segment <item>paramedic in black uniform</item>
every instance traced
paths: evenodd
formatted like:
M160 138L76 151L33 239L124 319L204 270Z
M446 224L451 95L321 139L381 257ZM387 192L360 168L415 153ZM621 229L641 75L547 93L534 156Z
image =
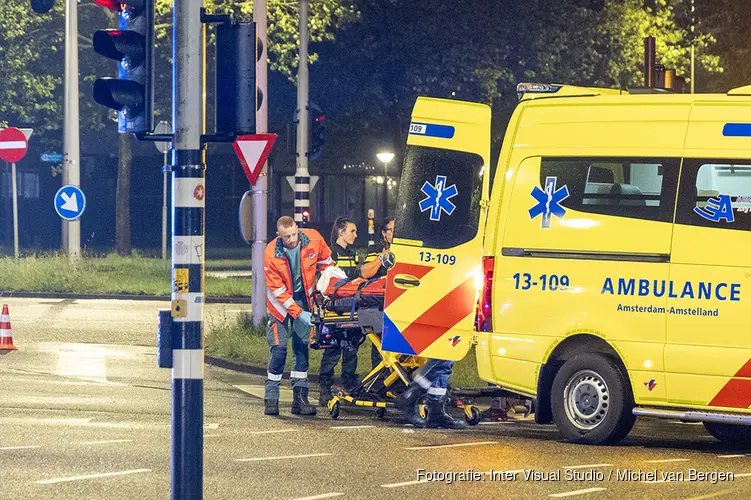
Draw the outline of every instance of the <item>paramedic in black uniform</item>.
M325 406L332 397L332 388L334 369L341 355L342 363L342 380L345 390L350 390L356 387L359 383L357 375L358 349L342 349L338 346L324 350L321 363L319 380L320 388L319 406ZM360 277L360 271L358 259L353 245L357 237L357 227L353 221L344 217L338 217L332 228L330 240L333 264L344 271L348 279L352 280Z
M369 246L365 261L361 267L360 272L361 277L366 279L386 277L388 271L387 266L384 266L383 260L386 255L390 253L390 248L393 240L394 224L394 217L385 217L381 223L378 231L379 239L375 244ZM373 344L371 347L371 361L373 369L381 362L382 358L379 352Z

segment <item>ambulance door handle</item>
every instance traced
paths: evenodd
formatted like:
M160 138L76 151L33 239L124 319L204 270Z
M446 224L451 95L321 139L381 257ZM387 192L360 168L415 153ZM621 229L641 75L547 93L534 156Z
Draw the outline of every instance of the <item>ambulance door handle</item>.
M416 287L420 285L420 280L413 276L405 274L400 274L395 277L394 280L395 285L399 288L411 288Z

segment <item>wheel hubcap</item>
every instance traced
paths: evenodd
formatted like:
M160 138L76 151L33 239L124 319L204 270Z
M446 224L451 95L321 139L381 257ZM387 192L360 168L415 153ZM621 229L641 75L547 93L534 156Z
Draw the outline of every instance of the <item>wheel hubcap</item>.
M595 428L603 421L607 414L609 406L609 389L601 376L592 370L582 370L573 375L565 387L564 400L564 406L568 420L581 430L591 430Z

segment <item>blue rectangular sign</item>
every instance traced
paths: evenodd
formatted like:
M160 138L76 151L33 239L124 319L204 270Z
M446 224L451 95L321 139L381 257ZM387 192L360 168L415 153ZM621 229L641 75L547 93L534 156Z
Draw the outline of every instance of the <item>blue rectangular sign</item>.
M39 155L42 162L52 162L61 163L63 160L63 154L57 153L47 153Z

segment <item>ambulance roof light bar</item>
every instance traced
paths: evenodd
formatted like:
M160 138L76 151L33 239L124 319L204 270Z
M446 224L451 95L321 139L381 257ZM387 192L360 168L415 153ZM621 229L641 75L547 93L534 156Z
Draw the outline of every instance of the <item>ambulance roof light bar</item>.
M539 83L519 83L516 90L519 100L539 98L562 97L587 97L603 95L620 95L628 93L621 89L583 87L570 85Z
M530 83L524 82L518 84L516 90L519 100L521 100L525 93L555 93L559 91L562 87L562 85L555 85L543 83Z

